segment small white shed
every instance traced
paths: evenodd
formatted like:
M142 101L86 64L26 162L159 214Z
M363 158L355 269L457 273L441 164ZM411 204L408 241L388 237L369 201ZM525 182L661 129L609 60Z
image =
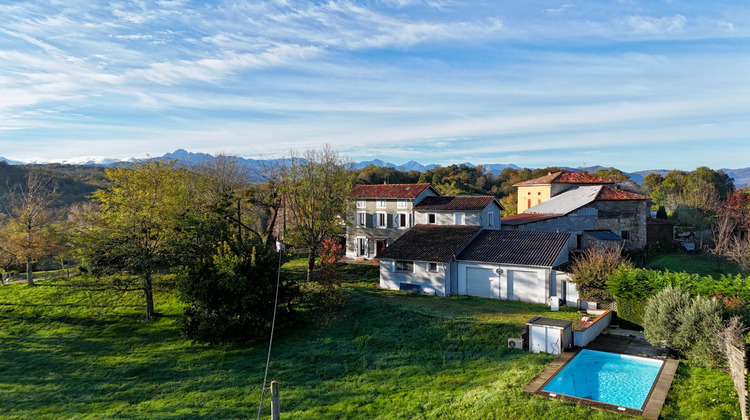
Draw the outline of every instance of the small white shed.
M537 317L526 323L528 331L529 347L529 351L536 353L544 352L550 354L559 354L563 351L571 347L573 342L572 322L563 320L539 317Z

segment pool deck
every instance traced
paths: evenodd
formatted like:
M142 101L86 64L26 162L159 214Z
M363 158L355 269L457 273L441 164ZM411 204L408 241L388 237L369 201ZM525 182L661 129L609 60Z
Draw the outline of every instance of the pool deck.
M614 353L653 357L664 359L665 361L649 394L642 410L618 406L580 398L560 395L541 390L582 348L577 348L564 352L549 364L538 376L523 388L524 392L555 399L560 398L582 405L650 419L657 419L661 408L665 402L668 391L671 385L678 366L678 361L666 358L665 350L651 346L636 334L625 333L623 334L602 334L584 348L586 349L604 351Z

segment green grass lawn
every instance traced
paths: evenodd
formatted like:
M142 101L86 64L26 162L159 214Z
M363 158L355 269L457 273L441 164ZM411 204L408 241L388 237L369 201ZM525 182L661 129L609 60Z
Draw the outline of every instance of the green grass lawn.
M701 254L675 253L669 254L660 254L652 258L646 263L645 268L652 269L668 270L674 272L686 272L703 276L711 276L718 278L723 274L729 274L734 275L739 274L739 270L736 265L730 261L720 259L710 258Z
M313 325L314 315L308 312L296 330L281 329L274 343L269 378L280 382L282 417L289 419L381 418L386 419L581 419L616 419L629 417L524 394L521 389L555 357L506 348L507 337L518 335L521 324L534 316L575 316L573 312L550 313L547 307L468 297L446 298L412 295L375 289L376 267L346 267L344 291L351 298L333 325ZM267 348L267 341L240 347L194 345L182 339L174 323L182 307L171 292L156 291L156 308L164 315L152 323L140 322L144 310L140 295L127 295L121 299L109 292L87 292L70 287L65 281L48 280L35 287L19 285L0 287L0 408L3 418L256 418ZM739 418L737 399L727 374L682 364L663 412L663 418ZM289 264L294 271L304 270L304 264ZM269 414L267 400L264 418Z

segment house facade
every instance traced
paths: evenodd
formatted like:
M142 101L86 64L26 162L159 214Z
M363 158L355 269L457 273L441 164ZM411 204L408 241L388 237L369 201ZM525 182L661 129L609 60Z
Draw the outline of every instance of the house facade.
M487 229L500 229L502 212L504 208L497 199L491 196L435 196L427 197L415 206L415 224L450 225L470 225L481 226Z
M347 223L346 244L346 257L352 259L373 259L383 250L416 224L471 226L482 226L491 229L499 229L503 207L493 196L443 196L428 183L400 184L357 185L351 190L350 197L355 202Z
M350 213L346 231L346 258L363 258L368 259L375 258L378 252L383 250L414 225L414 206L427 197L441 195L428 182L417 184L395 184L357 185L352 189L350 196L355 203Z

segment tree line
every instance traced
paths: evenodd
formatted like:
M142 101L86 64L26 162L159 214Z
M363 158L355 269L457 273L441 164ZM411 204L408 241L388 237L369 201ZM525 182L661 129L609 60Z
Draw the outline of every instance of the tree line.
M183 332L193 340L220 341L260 335L269 328L281 255L277 250L277 239L309 252L308 281L313 279L315 258L326 240L341 229L337 216L345 213L353 178L350 164L328 146L299 154L293 153L279 164L261 168L262 183L250 184L247 169L235 157L223 155L194 166L180 166L175 161L150 160L109 168L103 173L107 186L94 191L88 202L53 213L58 192L51 178L40 172L28 171L25 184L5 198L14 203L2 225L2 255L8 258L6 269L17 263L26 263L29 284L33 285L31 266L34 261L59 254L80 260L80 269L93 280L86 286L142 293L145 305L145 318L150 320L158 315L154 297L161 277L169 273L187 307L181 321ZM290 302L299 294L298 284L282 278L279 291L281 320L292 311Z

